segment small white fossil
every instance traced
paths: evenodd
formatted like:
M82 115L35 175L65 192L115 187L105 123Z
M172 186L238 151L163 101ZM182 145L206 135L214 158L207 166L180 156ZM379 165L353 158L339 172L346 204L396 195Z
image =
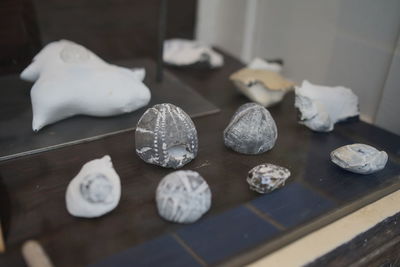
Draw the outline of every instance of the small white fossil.
M330 156L333 163L344 169L355 173L364 174L368 174L376 172L383 169L387 163L388 157L387 153L384 151L379 151L375 148L371 146L364 144L352 144L350 145L342 146L332 151Z
M163 59L166 63L177 66L188 66L193 65L197 63L205 63L211 68L221 67L223 64L223 56L215 51L209 46L196 41L189 40L183 39L172 39L164 41L164 48Z
M33 115L32 127L34 131L38 131L45 126L66 118L76 115L100 116L100 117L116 115L131 112L148 104L150 100L150 90L142 83L145 73L144 69L136 69L132 70L107 63L86 48L71 41L61 40L47 45L34 57L33 61L20 75L21 79L35 82L31 90L31 95Z
M301 86L295 88L295 106L300 112L300 123L315 131L322 132L328 132L334 130L334 123L359 115L358 98L351 89L339 86L337 87L333 87L314 85L307 81L303 81Z
M294 83L284 78L278 73L274 71L262 69L256 69L244 68L230 75L230 80L234 83L237 88L241 92L253 101L265 107L268 107L279 102L283 99L284 95L294 87Z
M266 163L257 166L250 170L247 177L247 181L249 185L251 190L255 191L262 194L268 193L272 191L285 185L285 181L289 178L291 174L289 170L283 167L268 163Z
M68 186L66 193L66 204L68 212L73 216L91 218L98 217L107 213L114 209L118 205L121 194L121 186L120 179L113 167L110 156L107 155L102 158L90 161L83 165L82 169L80 171L71 181Z
M169 174L162 179L157 188L156 193L156 200L158 211L161 217L169 221L180 223L192 223L196 221L205 213L210 209L211 203L211 191L206 181L197 172L188 170L186 171L176 171Z

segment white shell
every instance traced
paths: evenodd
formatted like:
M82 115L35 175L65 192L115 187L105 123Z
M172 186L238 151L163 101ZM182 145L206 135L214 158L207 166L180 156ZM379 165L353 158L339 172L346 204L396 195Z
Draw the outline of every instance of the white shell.
M195 41L182 39L171 39L164 42L164 49L163 58L164 62L172 65L183 66L191 65L197 63L202 62L208 62L211 68L221 67L223 64L223 56L216 52L209 46L200 43Z
M198 220L202 215L208 211L211 205L211 192L207 183L196 171L176 171L169 174L162 179L157 188L156 193L156 200L158 211L161 217L169 221L180 223L192 223Z
M333 163L344 169L355 173L364 174L368 174L376 172L383 169L387 163L388 157L387 153L384 151L379 151L373 147L365 144L353 144L340 147L331 152L331 159Z
M35 82L31 90L31 95L33 114L32 128L35 132L47 125L75 115L108 116L131 112L148 104L150 100L150 91L142 82L145 74L143 69L137 69L133 70L109 64L105 62L89 50L82 46L67 40L61 40L47 45L36 55L32 62L20 75L21 79Z
M255 191L262 194L268 193L272 191L285 185L285 181L289 178L291 174L289 170L283 167L268 163L266 163L257 166L250 170L247 177L247 181L249 185L251 190Z
M66 193L66 204L68 212L73 216L91 218L98 217L107 213L114 209L118 205L121 194L121 186L120 179L113 167L110 156L107 155L102 158L90 161L83 165L82 169L80 171L71 181L68 186Z
M337 87L330 87L311 84L307 81L303 81L301 86L295 88L295 106L300 112L300 123L315 131L326 132L332 131L335 123L346 119L352 117L359 115L358 101L358 97L353 93L351 89L339 86Z

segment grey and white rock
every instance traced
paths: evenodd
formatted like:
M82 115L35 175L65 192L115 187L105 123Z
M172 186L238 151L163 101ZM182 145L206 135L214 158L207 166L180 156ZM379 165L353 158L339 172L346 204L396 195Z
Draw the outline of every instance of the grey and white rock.
M196 221L204 214L208 211L211 205L211 192L209 187L205 180L196 171L176 171L169 174L162 179L157 188L156 193L156 200L158 211L161 217L169 221L180 223L192 223Z
M342 168L351 172L362 174L370 174L378 171L383 169L387 163L388 157L387 153L384 151L380 151L373 147L365 144L353 144L340 147L332 151L330 155L332 162Z
M198 149L198 143L197 132L193 122L189 116L180 108L172 104L157 104L145 112L140 119L137 125L135 135L136 151L140 158L146 162L164 167L177 169L183 166L196 157Z
M193 65L197 63L203 63L207 64L209 68L214 68L221 67L224 61L223 56L215 51L209 46L199 42L191 40L181 39L172 39L164 41L164 48L163 59L166 63L177 66L188 66Z
M224 142L226 146L237 152L245 154L259 154L272 149L275 144L278 134L275 122L268 110L262 106L255 103L247 103L240 107L233 116L229 124L224 131Z
M295 106L300 112L300 123L315 131L322 132L328 132L334 130L334 123L359 115L358 101L358 97L353 93L351 89L339 86L337 87L333 87L321 86L312 84L304 80L301 86L295 88Z
M285 181L289 178L291 174L289 170L283 167L268 163L266 163L257 166L250 170L247 177L247 181L249 185L251 190L255 191L262 194L268 193L272 191L285 185Z
M66 195L66 204L68 212L73 216L89 218L98 217L107 213L114 209L118 205L121 194L121 188L120 179L113 167L110 157L107 155L102 158L90 161L83 165L83 166L79 173L72 179L67 188Z

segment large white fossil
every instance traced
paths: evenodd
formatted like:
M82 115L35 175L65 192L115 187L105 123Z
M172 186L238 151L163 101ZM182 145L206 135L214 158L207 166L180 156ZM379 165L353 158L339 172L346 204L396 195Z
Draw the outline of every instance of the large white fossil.
M20 75L21 79L28 81L35 82L31 90L33 117L32 127L35 132L43 127L58 121L75 115L110 116L131 112L148 104L150 100L150 90L142 83L145 73L144 69L132 70L107 63L86 48L71 41L63 40L49 43L34 57L33 61Z
M346 119L352 117L359 115L358 98L351 89L339 86L337 87L332 87L315 85L305 80L301 86L295 88L295 106L300 112L300 123L315 131L324 132L333 131L335 123Z
M66 195L66 204L68 212L73 216L91 218L98 217L107 213L114 209L118 205L121 194L121 186L120 179L113 167L110 156L107 155L102 158L90 161L83 165L83 166L79 173L72 179L67 188Z

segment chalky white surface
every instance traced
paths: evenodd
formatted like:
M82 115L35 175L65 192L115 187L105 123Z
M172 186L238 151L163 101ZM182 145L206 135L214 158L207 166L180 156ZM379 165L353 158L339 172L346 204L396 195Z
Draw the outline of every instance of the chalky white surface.
M211 47L196 41L189 40L183 39L172 39L164 41L164 49L163 58L164 62L169 64L181 66L190 65L200 62L207 61L210 65L211 68L221 67L223 64L223 56L220 54L214 51Z
M376 172L383 169L387 163L388 157L387 153L384 151L380 151L373 147L365 144L353 144L340 147L331 152L331 159L333 163L344 169L355 173L364 174L368 174Z
M169 221L180 223L192 223L198 220L202 215L208 211L211 205L211 192L209 187L205 180L197 172L191 171L177 171L169 174L162 179L157 188L156 193L156 199L158 211L161 217Z
M249 185L251 190L255 191L262 194L271 192L276 189L284 186L285 182L290 176L291 174L289 170L283 167L268 163L266 163L257 166L250 170L247 177L247 181Z
M68 186L66 193L66 204L68 212L73 216L89 218L98 217L107 213L114 209L118 205L121 194L121 186L120 179L113 167L110 156L107 155L102 158L90 161L83 165L82 169L80 171L71 181Z
M35 132L47 125L75 115L110 116L131 112L148 104L150 100L150 90L142 83L145 73L144 69L133 70L109 64L84 47L73 42L65 40L61 40L47 45L34 57L33 61L20 75L21 79L28 81L35 82L31 90L31 95L33 114L32 128Z
M303 124L314 131L325 132L333 131L335 123L351 117L359 115L358 101L358 97L353 93L351 89L339 86L337 87L332 87L316 85L312 84L304 80L301 86L295 88L295 107L298 108L301 114L299 123Z
M275 63L271 63L261 58L255 57L247 66L247 68L252 69L265 70L272 71L280 73L282 70L282 65Z

